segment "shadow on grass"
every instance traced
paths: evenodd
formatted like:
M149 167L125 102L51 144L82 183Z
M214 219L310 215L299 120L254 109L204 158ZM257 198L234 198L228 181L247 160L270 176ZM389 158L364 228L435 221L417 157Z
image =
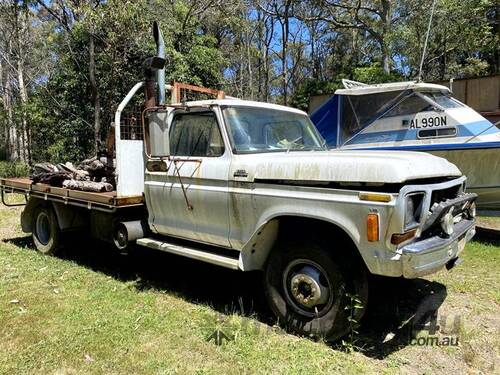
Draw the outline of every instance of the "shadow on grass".
M484 244L490 244L496 246L500 246L500 230L498 230L487 228L477 227L477 232L474 238L475 241L480 242Z
M18 237L7 239L3 239L2 242L10 243L18 247L30 249L34 251L34 247L31 236L25 236L23 237Z
M264 298L261 273L257 272L246 273L233 271L197 261L145 248L138 249L129 255L121 255L103 243L74 238L66 249L60 253L59 257L113 277L124 282L132 282L135 288L140 291L152 289L170 293L190 302L205 304L212 307L215 311L225 314L233 313L254 318L265 324L273 325L275 322ZM412 319L421 312L422 306L426 304L426 314L433 314L441 306L447 295L446 286L440 283L421 279L408 280L395 278L374 277L370 286L369 307L362 322L355 344L365 356L380 359L410 344L412 324ZM3 240L21 247L33 248L30 236ZM476 238L478 242L491 243L500 246L500 239ZM332 349L339 349L337 345L332 345Z
M414 337L414 322L418 321L420 330L429 324L430 320L437 315L438 310L448 295L446 286L438 282L420 279L387 278L377 277L372 280L370 291L368 309L363 319L355 344L364 355L374 358L381 359L409 345Z

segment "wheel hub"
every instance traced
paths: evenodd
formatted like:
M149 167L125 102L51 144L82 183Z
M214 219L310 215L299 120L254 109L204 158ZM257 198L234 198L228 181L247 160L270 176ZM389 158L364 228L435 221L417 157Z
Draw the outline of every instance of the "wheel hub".
M302 313L309 314L313 311L317 312L318 306L327 304L330 298L330 292L328 282L324 274L312 264L291 264L285 273L285 281L288 294L291 300Z
M45 212L41 212L37 217L36 222L36 228L35 228L38 240L44 245L47 245L50 239L50 224L49 219L46 213Z
M128 244L128 238L125 227L121 227L119 228L118 228L115 234L115 239L114 237L115 244L118 249L122 250L126 248Z

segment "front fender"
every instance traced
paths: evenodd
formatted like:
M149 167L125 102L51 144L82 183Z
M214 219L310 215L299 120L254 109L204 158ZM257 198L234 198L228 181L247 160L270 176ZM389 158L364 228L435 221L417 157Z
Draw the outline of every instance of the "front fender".
M279 218L284 217L297 217L323 221L335 226L344 232L351 240L367 264L380 248L380 243L368 243L366 239L366 214L376 211L386 220L381 220L381 239L385 237L390 216L393 210L393 203L364 202L359 200L359 192L353 191L291 186L285 189L269 186L255 186L251 193L247 195L240 194L232 199L233 205L237 205L237 209L233 211L240 215L233 222L231 241L233 248L241 250L240 267L245 270L262 268L269 252L277 238L277 234L279 230ZM289 235L308 235L308 233L292 233ZM332 237L332 247L336 239ZM367 247L372 251L366 252Z

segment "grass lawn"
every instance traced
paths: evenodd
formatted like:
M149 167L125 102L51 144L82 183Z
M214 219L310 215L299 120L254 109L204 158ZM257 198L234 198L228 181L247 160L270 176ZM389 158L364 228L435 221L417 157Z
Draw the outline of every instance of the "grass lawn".
M383 279L374 281L370 308L354 344L356 349L352 351L284 333L275 327L263 300L259 274L239 273L145 249L132 256L121 256L100 243L74 240L65 252L56 258L34 252L30 239L19 230L19 209L1 207L0 218L0 374L25 373L200 373L228 374L255 373L427 373L498 373L500 341L500 240L495 243L477 240L466 247L463 265L449 272L443 271L427 279L407 280ZM459 338L458 346L410 345L408 329L423 302L438 307L439 339L449 335ZM217 329L230 337L219 346L206 339Z

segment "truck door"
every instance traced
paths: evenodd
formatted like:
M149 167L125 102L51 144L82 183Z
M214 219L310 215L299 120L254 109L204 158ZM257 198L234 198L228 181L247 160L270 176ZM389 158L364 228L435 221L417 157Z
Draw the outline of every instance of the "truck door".
M163 168L154 165L159 161L148 160L146 168L145 190L150 224L157 233L223 246L231 247L228 239L229 231L228 198L228 174L230 162L230 150L224 146L221 128L215 112L210 109L190 109L189 111L175 110L169 114L169 128L170 158L160 163L165 163Z

